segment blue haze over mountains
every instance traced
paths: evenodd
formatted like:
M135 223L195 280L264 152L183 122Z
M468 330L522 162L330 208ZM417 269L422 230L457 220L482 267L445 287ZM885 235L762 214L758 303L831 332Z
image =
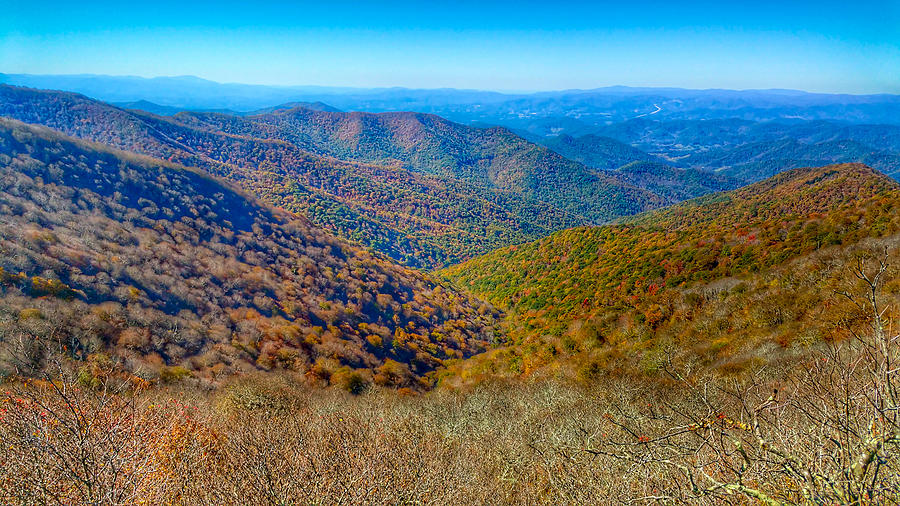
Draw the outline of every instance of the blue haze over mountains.
M605 123L651 116L655 119L698 119L737 118L759 121L782 119L803 120L821 119L858 123L900 124L900 96L887 94L869 95L823 94L789 90L696 90L673 88L637 88L617 86L585 90L569 90L514 94L489 91L448 89L366 88L307 86L277 86L219 83L191 76L147 78L125 76L0 74L0 83L46 89L73 91L107 102L125 103L143 100L162 106L190 110L225 110L248 112L289 102L323 102L339 109L377 112L402 110L437 114L458 122L502 122L515 126L537 118L572 118L587 124Z
M322 111L412 111L435 114L459 123L478 127L503 126L527 140L544 145L570 159L596 169L609 170L633 163L653 164L643 168L666 166L714 171L742 183L753 182L789 168L840 162L862 162L895 177L900 173L900 96L887 94L869 95L825 94L788 90L696 90L673 88L635 88L618 86L586 90L568 90L513 94L479 90L247 85L215 82L191 76L147 78L125 76L0 74L0 83L39 88L73 91L123 107L169 116L183 110L207 111L238 115L258 114L293 106Z

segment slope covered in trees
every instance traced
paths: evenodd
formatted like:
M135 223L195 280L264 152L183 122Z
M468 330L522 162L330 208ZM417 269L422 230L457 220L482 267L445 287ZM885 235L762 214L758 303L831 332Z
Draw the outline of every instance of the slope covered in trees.
M502 129L485 130L464 127L427 115L358 115L296 108L245 118L220 114L179 114L172 118L121 109L74 94L0 86L0 115L47 126L75 136L202 169L228 179L279 207L307 215L314 223L413 266L430 267L457 261L502 246L540 237L558 229L602 222L663 205L666 200L614 175L597 174L576 163L527 142ZM335 156L379 164L336 160ZM386 137L385 128L396 132Z
M633 162L653 162L662 163L664 160L644 152L627 144L608 137L593 135L587 135L575 137L565 134L544 138L540 143L561 155L590 167L606 170L612 170Z
M668 160L670 164L708 170L722 171L747 183L758 181L785 169L851 162L864 163L889 175L895 175L900 168L900 127L893 125L853 125L824 121L756 122L733 118L671 121L656 121L643 118L615 124L595 126L594 131Z
M739 190L711 195L635 217L615 225L567 230L532 243L505 248L442 271L447 278L509 312L509 347L489 353L466 365L467 375L482 372L522 373L543 369L552 364L567 364L586 377L609 372L652 370L672 350L729 371L778 356L771 348L787 350L801 341L807 344L833 336L837 328L854 321L854 308L832 291L847 280L846 265L854 264L853 255L876 255L883 247L896 254L894 239L900 228L900 190L895 182L864 165L850 164L792 170Z
M306 221L266 206L198 170L77 140L43 128L0 119L0 355L3 375L40 366L47 352L61 352L79 360L111 360L144 379L191 376L206 382L241 371L283 369L299 371L312 381L339 383L352 389L372 380L390 386L420 388L428 383L426 375L446 360L464 357L484 349L492 334L493 309L419 273L345 243Z
M674 167L660 163L635 161L620 167L613 172L628 181L632 181L672 202L678 202L715 192L729 190L740 186L739 179L720 173L712 173L707 171L690 168L685 169Z
M503 128L475 128L451 122L434 115L404 112L374 114L370 113L321 111L298 107L244 118L210 113L182 113L175 118L183 124L239 135L287 141L310 152L340 159L398 167L418 173L466 182L490 188L511 191L529 200L546 203L585 218L593 223L603 222L616 214L629 214L627 209L615 210L630 201L659 201L636 186L622 181L613 174L597 173L552 151L529 142Z

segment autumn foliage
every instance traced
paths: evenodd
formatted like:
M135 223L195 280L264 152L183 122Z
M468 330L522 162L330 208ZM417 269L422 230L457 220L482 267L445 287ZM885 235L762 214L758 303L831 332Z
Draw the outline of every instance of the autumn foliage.
M502 249L443 271L439 274L509 312L506 346L471 363L466 375L529 373L553 364L574 364L583 380L613 371L642 374L655 370L667 350L677 350L723 370L741 370L757 359L769 360L783 355L771 353L771 346L786 351L841 336L838 323L852 317L853 309L834 293L847 276L842 267L856 255L888 248L894 255L899 224L900 190L895 182L860 164L789 171L749 187L705 197L631 218L620 224L563 231L536 242Z
M384 364L404 363L409 370L380 375L393 386L420 389L430 384L425 376L446 361L463 358L483 350L492 336L493 309L429 277L341 241L303 219L266 206L199 171L70 139L50 131L4 119L0 127L0 236L0 321L2 374L38 369L50 350L82 361L95 354L105 354L139 377L166 382L191 378L204 384L242 371L283 369L304 372L311 383L343 383L354 377L359 390L372 382Z

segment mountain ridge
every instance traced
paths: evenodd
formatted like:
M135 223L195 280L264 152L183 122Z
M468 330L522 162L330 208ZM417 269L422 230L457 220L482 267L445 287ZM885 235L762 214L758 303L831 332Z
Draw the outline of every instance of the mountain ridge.
M452 151L441 155L463 169L449 178L423 170L328 158L336 152L310 153L309 144L293 132L291 138L272 134L274 126L241 117L212 113L180 113L171 118L124 110L74 94L0 86L0 113L28 122L41 123L72 134L200 168L236 182L274 204L295 212L307 213L315 223L416 266L441 265L501 245L537 237L550 230L609 219L664 204L661 198L611 175L594 174L577 164L518 138L504 130L479 131L432 116L422 116L459 140L460 157L454 159ZM360 114L322 112L299 108L256 117L283 119L300 113L315 118L374 118ZM509 143L509 153L497 158L490 146L481 142ZM481 162L471 162L465 153L474 146L481 150ZM578 199L578 195L557 191L562 187L591 196L592 200ZM435 167L425 154L405 151L408 161L411 153ZM432 146L445 146L440 137L431 137ZM542 166L549 163L565 169L550 171ZM216 128L209 128L209 121L220 121ZM379 163L391 162L380 157Z
M573 116L593 120L624 120L653 112L656 104L662 108L661 116L672 118L744 117L748 119L772 119L795 117L897 124L896 114L900 107L900 96L887 94L860 95L815 93L779 90L740 90L612 87L587 90L566 90L525 93L505 93L478 90L382 88L369 89L340 87L243 85L236 83L218 83L201 79L188 82L171 78L120 78L116 76L53 76L0 74L0 82L43 88L55 88L81 92L98 99L115 102L129 102L143 99L163 105L194 109L229 109L251 111L290 101L323 101L343 110L355 109L375 112L406 109L435 113L453 120L468 123L474 121L510 121L519 118L522 110L528 110L540 117Z
M823 251L832 247L851 255L850 248L900 234L900 183L860 163L793 169L740 189L705 196L621 220L618 224L570 229L527 244L508 247L443 270L439 274L507 312L507 347L476 356L447 375L449 382L485 374L519 374L570 366L586 368L578 374L611 374L628 370L640 376L641 360L662 360L668 345L688 360L705 359L707 363L742 369L754 361L777 360L781 353L747 351L751 348L767 349L783 333L796 334L801 316L806 326L823 334L841 326L837 318L852 318L846 301L827 300L831 292L820 293L816 287L835 286L844 278L840 260L829 261ZM701 329L698 318L710 318L732 307L740 339L728 337L728 331L705 321ZM698 293L719 293L742 284L754 290L737 289L727 304L696 297ZM788 280L812 276L824 277L805 284L801 292L794 281L771 281L783 277ZM834 306L833 319L811 313L823 304ZM756 308L791 316L747 315ZM797 262L817 264L811 271L789 267ZM709 345L716 340L728 344L727 349ZM773 323L764 325L747 321L750 317Z
M0 314L19 316L0 321L5 336L25 335L37 344L67 343L67 354L82 361L103 352L132 373L153 380L177 370L202 382L215 383L218 377L257 370L294 370L306 374L310 381L339 382L355 377L374 382L378 374L392 369L394 377L377 380L396 387L428 388L428 376L442 361L459 358L485 347L491 335L492 309L425 276L341 241L307 221L261 203L203 171L69 137L51 129L0 118L0 267ZM14 350L15 339L0 342L0 363L6 375L23 350ZM23 351L38 365L43 357L40 347Z

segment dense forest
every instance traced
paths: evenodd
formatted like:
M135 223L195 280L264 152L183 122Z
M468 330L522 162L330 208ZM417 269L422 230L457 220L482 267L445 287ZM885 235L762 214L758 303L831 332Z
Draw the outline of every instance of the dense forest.
M589 133L572 141L587 151L582 156L590 156L590 139L605 136L661 158L668 164L684 168L710 170L736 178L743 184L753 183L787 169L850 162L864 163L886 174L896 177L900 168L900 127L895 125L863 124L849 124L825 121L750 121L735 118L661 121L641 118L614 124L583 127Z
M461 373L477 378L480 374L519 375L564 364L585 379L614 372L643 374L656 368L669 352L701 358L703 363L726 370L740 371L760 359L777 360L781 355L769 347L786 350L834 337L835 328L853 319L847 303L822 287L837 288L847 274L842 266L853 264L850 246L876 253L881 247L896 253L895 235L900 229L898 184L867 167L856 164L792 170L740 190L716 194L634 217L620 224L568 230L528 244L509 247L441 271L443 276L508 311L508 346L480 357Z
M42 124L75 136L197 168L229 180L278 207L306 215L313 223L416 268L446 265L495 248L541 237L554 230L603 222L672 202L641 187L637 179L595 172L501 129L476 129L421 115L358 115L294 108L251 117L217 114L180 114L172 118L121 109L74 94L0 86L0 114L31 123ZM335 128L334 135L315 142L301 132L318 128L326 133Z
M2 119L0 134L0 325L3 376L41 368L45 357L60 352L87 364L110 359L137 377L152 381L189 377L204 384L241 371L282 369L303 372L311 382L338 383L353 389L372 382L417 390L429 386L428 374L444 362L482 352L492 339L492 308L414 271L336 239L304 219L270 208L197 170L68 138L50 130Z
M678 168L655 162L637 161L628 163L616 169L613 173L628 181L639 182L644 187L669 201L678 202L684 201L701 195L733 189L740 186L739 180L721 173L712 173L696 169L686 169Z
M475 128L451 122L437 116L417 113L346 113L298 107L242 117L221 114L184 112L174 116L180 123L232 134L288 141L308 151L341 159L400 167L416 172L475 183L516 193L528 199L547 203L586 218L593 223L604 222L618 212L616 202L625 198L639 201L654 197L641 195L642 181L638 179L626 180L615 173L592 171L586 166L528 141L501 127ZM616 166L649 158L636 149L617 155ZM633 192L618 196L613 195L617 189ZM622 214L631 214L624 208Z
M611 138L588 134L580 137L573 137L567 134L561 134L552 136L540 138L541 143L545 146L561 155L590 167L605 170L613 170L632 162L649 162L664 163L665 160L651 155L629 145Z

